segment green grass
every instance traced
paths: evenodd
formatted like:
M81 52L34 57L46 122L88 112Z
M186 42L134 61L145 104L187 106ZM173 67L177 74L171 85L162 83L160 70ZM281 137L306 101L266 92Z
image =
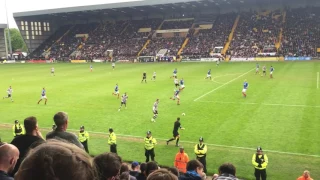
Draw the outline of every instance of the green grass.
M14 91L13 95L15 102L11 103L8 99L0 100L0 137L5 141L11 141L12 137L11 129L5 123L12 124L15 119L21 120L30 115L37 116L40 127L50 128L53 123L52 116L58 111L69 112L69 129L77 129L83 124L89 132L107 132L109 127L113 127L118 137L118 152L125 160L133 160L144 161L144 149L142 139L147 130L151 130L158 143L156 150L156 159L160 164L172 166L175 154L178 150L172 142L168 147L163 140L172 137L172 131L174 120L184 112L187 116L181 117L181 122L186 131L180 131L181 137L181 143L190 157L194 158L193 148L200 136L204 137L205 143L209 143L207 159L209 174L216 172L219 165L225 162L231 162L237 166L237 175L245 179L253 179L253 168L251 164L251 158L257 146L262 146L269 158L268 173L268 179L295 179L306 169L311 170L311 176L315 179L320 179L320 122L320 91L316 85L317 79L316 75L320 70L320 62L280 62L271 64L275 67L274 80L254 74L255 63L223 63L217 68L214 63L144 64L116 64L116 70L112 72L110 64L94 64L94 72L89 73L89 64L0 64L1 83L0 88L5 96L8 85L12 85ZM173 81L169 77L176 66L178 70L178 76L185 79L186 89L180 94L181 105L177 107L176 102L169 99L174 90ZM96 133L91 133L91 139L89 143L90 154L95 155L110 150L107 145L106 134ZM128 108L118 112L120 101L111 95L117 82L121 93L128 92ZM156 123L151 123L152 111L152 106L156 98L160 98L159 111L159 116ZM47 88L48 105L36 105L43 87ZM245 100L241 95L242 85L245 78L249 83L248 96ZM204 79L209 68L211 68L215 82ZM148 84L140 83L143 70L148 73ZM157 82L150 82L152 71L157 71ZM49 70L53 65L56 70L56 76L52 77ZM135 136L136 137L123 137L119 134ZM271 63L260 63L261 66L265 64L270 67Z

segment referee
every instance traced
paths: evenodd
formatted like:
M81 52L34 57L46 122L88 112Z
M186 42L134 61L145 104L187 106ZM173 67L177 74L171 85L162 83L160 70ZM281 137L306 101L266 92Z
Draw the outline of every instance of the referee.
M268 158L266 154L263 154L262 148L260 147L261 146L257 147L257 152L253 155L252 159L252 163L254 166L255 170L254 174L256 178L256 180L260 180L260 178L261 176L261 180L266 180L267 175L266 172L266 168L268 164Z
M144 139L145 146L145 150L146 162L149 162L149 158L151 155L151 161L155 161L154 160L155 155L154 148L156 144L157 143L155 138L152 137L151 131L147 131L147 135Z
M108 143L110 146L110 152L118 154L117 153L117 148L116 139L116 135L113 130L113 128L109 128L109 131L110 135L109 133Z
M170 139L166 141L167 145L168 145L170 141L176 140L176 147L179 147L179 142L180 136L178 131L179 129L183 130L186 128L181 127L180 118L181 117L178 117L174 124L173 133L173 138L170 138Z
M203 137L200 137L199 140L199 144L196 144L194 150L194 151L197 157L197 161L198 159L202 164L204 167L204 172L207 173L206 164L206 157L207 149L207 145L206 145L202 142L204 141Z

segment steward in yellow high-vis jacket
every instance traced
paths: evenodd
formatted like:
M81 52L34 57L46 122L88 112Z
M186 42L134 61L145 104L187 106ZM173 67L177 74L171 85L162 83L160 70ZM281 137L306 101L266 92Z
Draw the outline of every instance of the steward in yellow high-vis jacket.
M88 147L89 133L86 131L85 130L84 126L81 126L80 128L79 137L78 135L78 140L80 141L84 148L87 153L89 153Z
M12 128L14 137L19 136L25 134L25 131L23 125L20 124L18 120L15 120L15 123Z
M266 180L267 175L266 170L266 168L268 164L268 158L266 154L263 154L262 148L258 146L257 151L253 156L252 159L252 163L254 166L255 170L254 174L256 178L256 180L260 180L260 176L261 178L261 180Z
M110 146L110 152L116 153L117 155L117 148L116 139L116 135L111 127L110 129L109 127L109 131L110 135L109 133L108 143Z
M145 150L146 162L149 162L149 156L151 156L151 160L154 161L155 154L154 149L155 146L157 142L155 138L152 137L151 131L147 131L147 135L144 139L145 146Z
M196 144L194 150L195 153L197 157L195 158L201 162L204 167L203 169L205 173L207 173L206 164L206 160L207 146L202 142L204 141L203 137L200 137L199 140L199 144Z

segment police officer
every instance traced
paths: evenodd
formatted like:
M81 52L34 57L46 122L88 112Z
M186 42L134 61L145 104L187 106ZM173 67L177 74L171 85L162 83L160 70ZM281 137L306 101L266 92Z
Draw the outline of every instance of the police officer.
M79 142L80 141L84 148L87 153L89 153L88 147L89 133L86 131L85 130L84 126L80 126L80 130L78 138Z
M24 127L20 124L18 120L13 121L15 122L15 123L12 128L13 129L13 133L14 137L21 135L25 134L24 133Z
M117 153L117 148L116 139L116 135L113 130L113 128L109 128L109 131L110 135L109 133L108 143L110 146L110 152L118 154Z
M147 131L147 135L144 139L145 146L145 150L146 162L149 162L149 156L151 156L151 161L155 161L154 160L155 155L154 148L156 144L157 143L155 138L152 137L151 131Z
M266 180L267 175L266 173L266 169L268 162L268 158L266 154L263 154L262 148L259 146L258 148L257 146L257 151L254 155L253 153L252 162L252 163L254 166L255 170L254 174L256 178L256 180L260 180L260 178L261 176L261 180Z
M207 149L207 145L206 145L202 142L204 141L203 137L200 137L199 140L199 144L196 144L194 148L194 151L196 155L197 160L198 160L203 164L204 168L204 172L207 173L206 164L206 157Z

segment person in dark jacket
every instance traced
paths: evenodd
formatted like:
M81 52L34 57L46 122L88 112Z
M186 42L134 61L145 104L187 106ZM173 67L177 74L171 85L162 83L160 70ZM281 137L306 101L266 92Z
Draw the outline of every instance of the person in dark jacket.
M187 172L183 175L179 177L179 180L202 180L203 175L204 175L203 171L204 167L201 163L200 161L196 160L190 160L187 164Z

